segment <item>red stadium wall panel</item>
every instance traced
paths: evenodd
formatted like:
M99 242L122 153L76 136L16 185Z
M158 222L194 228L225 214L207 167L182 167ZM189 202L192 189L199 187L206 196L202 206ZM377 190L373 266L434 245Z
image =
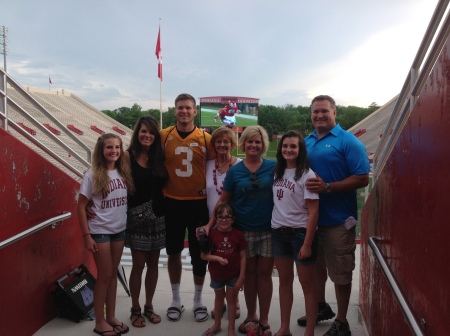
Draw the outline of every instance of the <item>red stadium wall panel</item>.
M55 281L73 268L83 263L96 276L95 268L92 256L85 251L77 218L77 194L80 184L57 168L0 127L0 148L1 154L0 181L0 241L7 239L39 223L68 211L73 216L54 229L48 227L0 250L0 280L2 291L0 310L1 321L0 330L2 335L31 335L46 323L55 317L55 304L51 292L55 287Z
M397 142L364 207L362 217L361 250L360 307L369 335L412 335L397 301L371 249L367 243L369 236L379 236L383 241L377 243L404 295L418 321L424 321L424 335L448 335L447 319L450 308L450 294L449 239L450 235L449 214L450 158L450 39L444 47L413 109Z

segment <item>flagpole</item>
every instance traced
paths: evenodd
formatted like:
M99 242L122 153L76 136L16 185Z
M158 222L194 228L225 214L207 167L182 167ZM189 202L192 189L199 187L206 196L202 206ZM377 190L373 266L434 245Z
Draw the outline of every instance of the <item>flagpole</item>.
M159 66L161 70L161 75L159 76L160 82L160 126L161 130L163 128L162 119L162 64L159 65ZM159 19L159 27L158 40L160 43L160 35L161 19ZM160 46L160 49L159 54L160 52L159 58L159 62L162 62L162 58L161 51L162 53L162 49Z
M160 80L160 126L161 130L163 128L162 119L162 55L161 40L160 36L161 26L161 17L159 20L159 26L157 43L155 52L158 59L158 76Z
M163 128L162 119L162 81L160 78L160 126L161 130Z

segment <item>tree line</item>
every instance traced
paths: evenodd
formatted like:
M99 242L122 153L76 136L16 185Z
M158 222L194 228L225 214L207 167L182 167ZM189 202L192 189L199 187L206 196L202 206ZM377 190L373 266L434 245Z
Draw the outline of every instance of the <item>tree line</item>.
M289 130L296 130L305 135L310 133L314 130L311 120L310 106L295 106L291 104L287 104L282 106L264 105L259 105L258 110L258 124L262 126L268 131L270 138L275 134L282 134ZM137 119L143 116L149 115L160 121L160 111L157 109L142 110L141 106L135 103L132 107L123 107L113 110L103 110L101 111L123 125L132 129ZM380 107L374 101L369 107L345 106L337 105L337 121L343 129L347 130L365 118ZM175 108L172 107L162 114L162 127L164 128L176 123L176 119L174 115ZM198 113L195 119L195 124L200 127L200 113Z

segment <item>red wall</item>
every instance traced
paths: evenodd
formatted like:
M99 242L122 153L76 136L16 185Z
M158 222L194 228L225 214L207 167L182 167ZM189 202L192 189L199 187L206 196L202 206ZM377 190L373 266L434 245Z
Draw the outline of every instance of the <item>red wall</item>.
M405 126L383 170L364 207L362 218L361 247L360 307L370 335L412 335L398 304L367 242L369 236L380 236L384 240L378 244L415 315L419 320L423 318L426 324L425 335L443 335L448 334L447 318L450 311L450 269L449 265L450 209L449 197L450 185L450 61L449 56L450 42L447 41Z
M44 159L0 127L0 155L1 159L0 176L0 242L50 218L67 211L72 213L72 217L54 229L48 227L0 250L0 287L2 291L0 302L0 334L5 335L28 335L33 333L55 316L54 300L50 293L55 287L54 281L72 269L84 262L95 276L95 267L92 258L84 249L76 212L77 194L79 183Z

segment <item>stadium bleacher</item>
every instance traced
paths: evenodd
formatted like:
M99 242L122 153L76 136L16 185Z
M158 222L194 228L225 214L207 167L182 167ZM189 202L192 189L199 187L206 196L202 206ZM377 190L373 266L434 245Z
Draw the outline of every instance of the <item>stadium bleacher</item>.
M377 149L380 142L381 138L384 134L386 126L388 122L396 103L398 98L398 95L384 105L379 108L364 119L347 130L356 135L360 141L365 145L369 157L373 156Z
M36 132L33 136L50 150L82 174L87 167L76 160L71 153L55 141L55 137L59 139L73 151L87 161L86 154L86 149L83 148L66 133L70 132L92 151L99 136L96 128L108 133L114 133L122 137L125 149L130 144L132 130L116 122L116 121L69 92L65 91L61 92L27 87L21 92L12 87L8 87L7 92L8 98L21 108L16 108L13 103L8 105L8 115L14 122L23 124ZM60 168L78 180L81 178L72 173L19 133L14 130L10 130L15 136ZM38 108L33 100L37 102L50 114L61 123L63 127L57 125ZM39 130L20 109L25 111L49 132ZM73 130L69 129L67 125L73 125ZM80 130L81 132L73 131Z

